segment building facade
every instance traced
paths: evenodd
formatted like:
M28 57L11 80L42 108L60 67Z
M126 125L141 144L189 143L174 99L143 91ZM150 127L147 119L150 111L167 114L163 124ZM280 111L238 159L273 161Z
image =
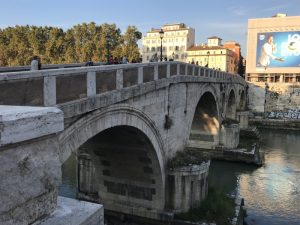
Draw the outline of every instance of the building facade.
M226 47L221 44L222 39L218 37L209 37L207 43L208 44L203 44L189 48L187 52L187 62L197 64L201 66L205 66L210 68L219 69L219 70L231 73L237 73L237 68L238 58L240 55L236 54L235 51L231 50L230 47ZM238 43L234 42L236 46L240 46Z
M247 61L246 72L247 80L251 82L283 82L285 83L300 82L300 16L287 16L284 14L278 14L270 18L250 19L248 21ZM269 53L266 55L266 50L269 45Z
M254 114L257 114L263 118L269 119L290 120L300 120L300 16L287 16L284 14L278 14L270 18L248 19L248 35L247 52L246 75L246 79L249 83L249 107Z
M163 46L162 50L163 58L172 59L179 61L186 62L187 58L187 49L194 45L195 39L195 29L188 27L183 23L176 23L174 24L167 24L161 27L161 29L157 29L152 28L142 39L142 52L143 62L148 62L155 57L160 58L161 46L161 39L162 41L162 46ZM162 40L159 33L162 29L164 33Z

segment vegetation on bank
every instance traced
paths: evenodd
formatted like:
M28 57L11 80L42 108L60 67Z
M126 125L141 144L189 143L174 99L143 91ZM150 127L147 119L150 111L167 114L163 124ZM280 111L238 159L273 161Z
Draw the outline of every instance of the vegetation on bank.
M222 122L222 125L225 125L226 127L226 125L239 124L239 121L234 119L229 118L225 118Z
M248 138L243 137L240 137L239 144L237 147L237 148L242 149L246 149L248 151L252 151L254 147L258 142L258 140L257 139L246 137Z
M188 212L184 213L176 214L174 219L184 220L194 222L202 221L210 222L214 222L218 225L230 225L233 218L235 214L235 206L234 199L231 198L224 193L218 190L213 187L209 187L208 191L208 195L206 199L202 201L199 207L192 208Z
M123 35L120 29L114 24L108 24L106 23L99 25L93 22L90 23L84 23L76 25L66 30L57 27L41 26L22 26L8 27L0 30L0 66L16 66L29 65L34 55L40 56L42 64L76 63L89 61L100 62L105 62L107 55L107 44L109 44L110 54L114 57L120 58L125 55L130 62L139 60L140 55L137 42L142 36L135 26L129 26Z
M196 149L187 149L183 151L181 151L176 153L175 157L168 161L168 168L171 169L179 168L181 167L193 165L199 165L203 162L207 162L209 159L208 155L207 155Z

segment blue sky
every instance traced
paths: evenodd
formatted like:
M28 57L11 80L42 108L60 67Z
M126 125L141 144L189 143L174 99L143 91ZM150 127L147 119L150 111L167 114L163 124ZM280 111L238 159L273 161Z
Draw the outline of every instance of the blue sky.
M245 57L246 50L247 24L248 18L259 18L270 17L278 12L286 13L289 16L295 16L300 15L300 0L217 0L212 1L206 0L150 0L146 1L142 0L109 0L111 1L94 0L74 1L68 0L1 0L0 15L0 28L18 25L44 25L61 27L65 29L79 23L93 21L99 24L105 23L115 23L123 32L128 25L135 25L144 34L153 27L158 28L167 23L183 22L196 29L196 43L206 42L206 38L210 36L217 36L222 37L223 41L232 40L238 41L242 47L242 52Z

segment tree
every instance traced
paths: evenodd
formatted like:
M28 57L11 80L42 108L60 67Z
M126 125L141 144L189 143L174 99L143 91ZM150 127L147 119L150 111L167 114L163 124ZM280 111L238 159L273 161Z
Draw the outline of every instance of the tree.
M54 27L22 26L8 27L4 29L0 29L0 66L18 66L30 64L32 57L36 55L41 57L43 63L70 63L91 61L106 61L107 53L107 43L109 43L110 55L120 58L124 55L128 57L130 61L138 59L139 55L137 41L141 38L141 34L135 26L129 26L124 35L121 35L121 30L114 24L106 24L98 25L93 22L78 24L65 31L60 28ZM106 39L109 35L109 40Z
M122 54L127 57L130 62L134 61L138 61L140 54L139 49L137 43L142 37L142 33L138 31L136 27L134 26L128 26L126 31L124 35L123 34L123 39Z
M244 62L244 58L241 56L238 63L238 74L243 77L245 76L245 69Z

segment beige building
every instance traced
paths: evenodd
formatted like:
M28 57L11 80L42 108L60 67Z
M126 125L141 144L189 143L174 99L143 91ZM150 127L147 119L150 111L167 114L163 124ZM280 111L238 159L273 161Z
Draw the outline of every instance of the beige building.
M187 58L187 49L194 45L195 39L195 29L188 27L183 23L177 23L175 24L167 24L163 26L159 29L152 28L142 39L142 50L143 62L149 62L156 54L159 59L160 55L161 39L159 33L161 29L164 31L162 42L163 49L162 47L163 58L172 59L179 61L186 62Z
M232 50L226 47L221 44L222 39L216 36L208 38L207 44L203 44L189 48L187 52L187 62L197 64L201 66L205 66L210 68L219 69L226 72L235 73L237 72L237 67L238 59L239 55ZM234 43L238 46L240 44ZM234 42L230 42L231 44Z
M270 18L249 19L248 24L247 60L246 71L247 80L251 82L284 82L288 83L293 82L300 82L300 16L287 16L284 14L278 14Z

